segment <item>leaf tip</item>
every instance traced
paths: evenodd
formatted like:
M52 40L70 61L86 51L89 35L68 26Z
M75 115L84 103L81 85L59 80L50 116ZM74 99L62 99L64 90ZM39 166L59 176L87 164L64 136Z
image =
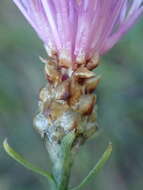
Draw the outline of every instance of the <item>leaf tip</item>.
M8 143L8 139L6 137L3 142L3 146L6 152L7 152L7 151L9 147Z
M109 142L108 147L109 150L110 148L111 152L113 148L112 143L113 142Z

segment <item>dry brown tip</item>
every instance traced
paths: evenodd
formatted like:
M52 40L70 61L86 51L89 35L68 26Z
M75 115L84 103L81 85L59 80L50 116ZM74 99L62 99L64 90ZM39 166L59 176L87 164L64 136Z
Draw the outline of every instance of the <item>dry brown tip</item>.
M45 72L47 77L49 81L55 84L58 84L61 80L61 74L59 70L57 69L56 65L48 63L46 64L45 65Z
M97 54L91 59L90 60L87 64L88 65L86 65L89 70L92 70L96 68L100 63L100 59L99 54Z
M76 81L74 79L71 81L70 88L70 95L69 104L72 105L76 104L79 100L81 96L82 92L82 88L80 84Z
M94 72L89 71L86 67L82 66L80 67L75 71L74 76L78 77L79 78L83 78L84 79L93 77L95 75Z
M85 92L88 93L92 93L96 88L99 83L100 79L100 76L95 76L95 77L88 79L85 81Z
M56 99L59 100L67 100L69 98L70 94L69 90L70 92L70 81L68 80L66 80L64 81L59 85L57 86L56 91Z
M78 103L74 105L73 109L79 112L83 115L90 115L92 112L94 106L96 102L96 98L95 95L82 95L79 101L80 102L76 102Z

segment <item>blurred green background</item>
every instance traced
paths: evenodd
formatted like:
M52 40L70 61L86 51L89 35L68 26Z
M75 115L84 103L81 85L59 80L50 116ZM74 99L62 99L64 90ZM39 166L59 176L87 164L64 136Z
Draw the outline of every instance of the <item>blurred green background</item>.
M71 180L72 185L78 184L81 180L88 172L96 162L104 150L109 140L112 140L114 150L111 159L98 176L85 190L143 190L143 17L140 20L120 42L107 55L102 58L102 64L98 72L102 73L102 79L97 91L98 99L98 117L102 133L95 139L90 140L87 144L82 147L73 168ZM28 171L7 156L3 149L2 143L6 136L10 143L17 151L21 153L30 161L46 169L51 167L49 158L44 148L43 143L32 127L32 119L37 111L37 99L39 90L45 83L43 72L43 65L39 60L38 56L46 56L45 52L40 41L35 33L14 5L11 0L0 0L0 190L50 190L46 179Z

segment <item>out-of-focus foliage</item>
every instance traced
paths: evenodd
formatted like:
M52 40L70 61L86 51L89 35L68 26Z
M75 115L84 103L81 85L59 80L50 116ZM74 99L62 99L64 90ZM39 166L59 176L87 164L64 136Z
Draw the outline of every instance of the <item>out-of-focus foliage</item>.
M104 169L93 182L93 183L84 189L93 190L143 190L143 109L143 21L143 17L132 29L112 51L102 58L102 62L101 66L97 71L103 75L97 92L98 100L98 118L102 131L101 135L89 141L82 149L77 157L72 173L72 177L71 184L78 184L81 180L88 172L96 162L104 150L110 138L113 144L113 153L112 158ZM43 72L43 65L39 60L38 55L46 57L46 54L39 39L12 2L8 0L1 0L0 5L0 190L43 190L48 189L46 180L39 176L28 171L9 158L5 153L2 147L2 143L5 137L8 137L10 143L15 149L21 153L29 160L45 169L51 168L51 164L47 154L44 148L43 143L32 127L32 119L37 110L38 91L45 83Z

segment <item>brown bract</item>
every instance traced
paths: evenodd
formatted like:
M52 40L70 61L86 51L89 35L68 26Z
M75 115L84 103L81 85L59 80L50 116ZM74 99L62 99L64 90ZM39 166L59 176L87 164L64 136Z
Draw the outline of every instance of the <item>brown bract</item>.
M62 131L62 137L63 135L63 131L66 135L71 130L75 129L78 135L82 135L86 137L94 131L96 131L97 122L96 119L96 97L94 93L93 93L97 86L99 82L100 77L95 74L91 69L97 67L99 61L99 57L97 57L92 60L89 60L85 63L81 65L77 65L74 70L68 67L62 67L58 63L58 59L50 59L50 61L44 61L45 65L45 74L48 82L46 86L41 89L39 97L40 105L40 122L43 118L42 122L46 123L48 125L44 129L44 133L48 134L48 136L52 136L52 139L60 139L54 134L60 134L55 131ZM35 127L39 130L39 123L38 118L35 122ZM43 135L41 131L40 134Z

